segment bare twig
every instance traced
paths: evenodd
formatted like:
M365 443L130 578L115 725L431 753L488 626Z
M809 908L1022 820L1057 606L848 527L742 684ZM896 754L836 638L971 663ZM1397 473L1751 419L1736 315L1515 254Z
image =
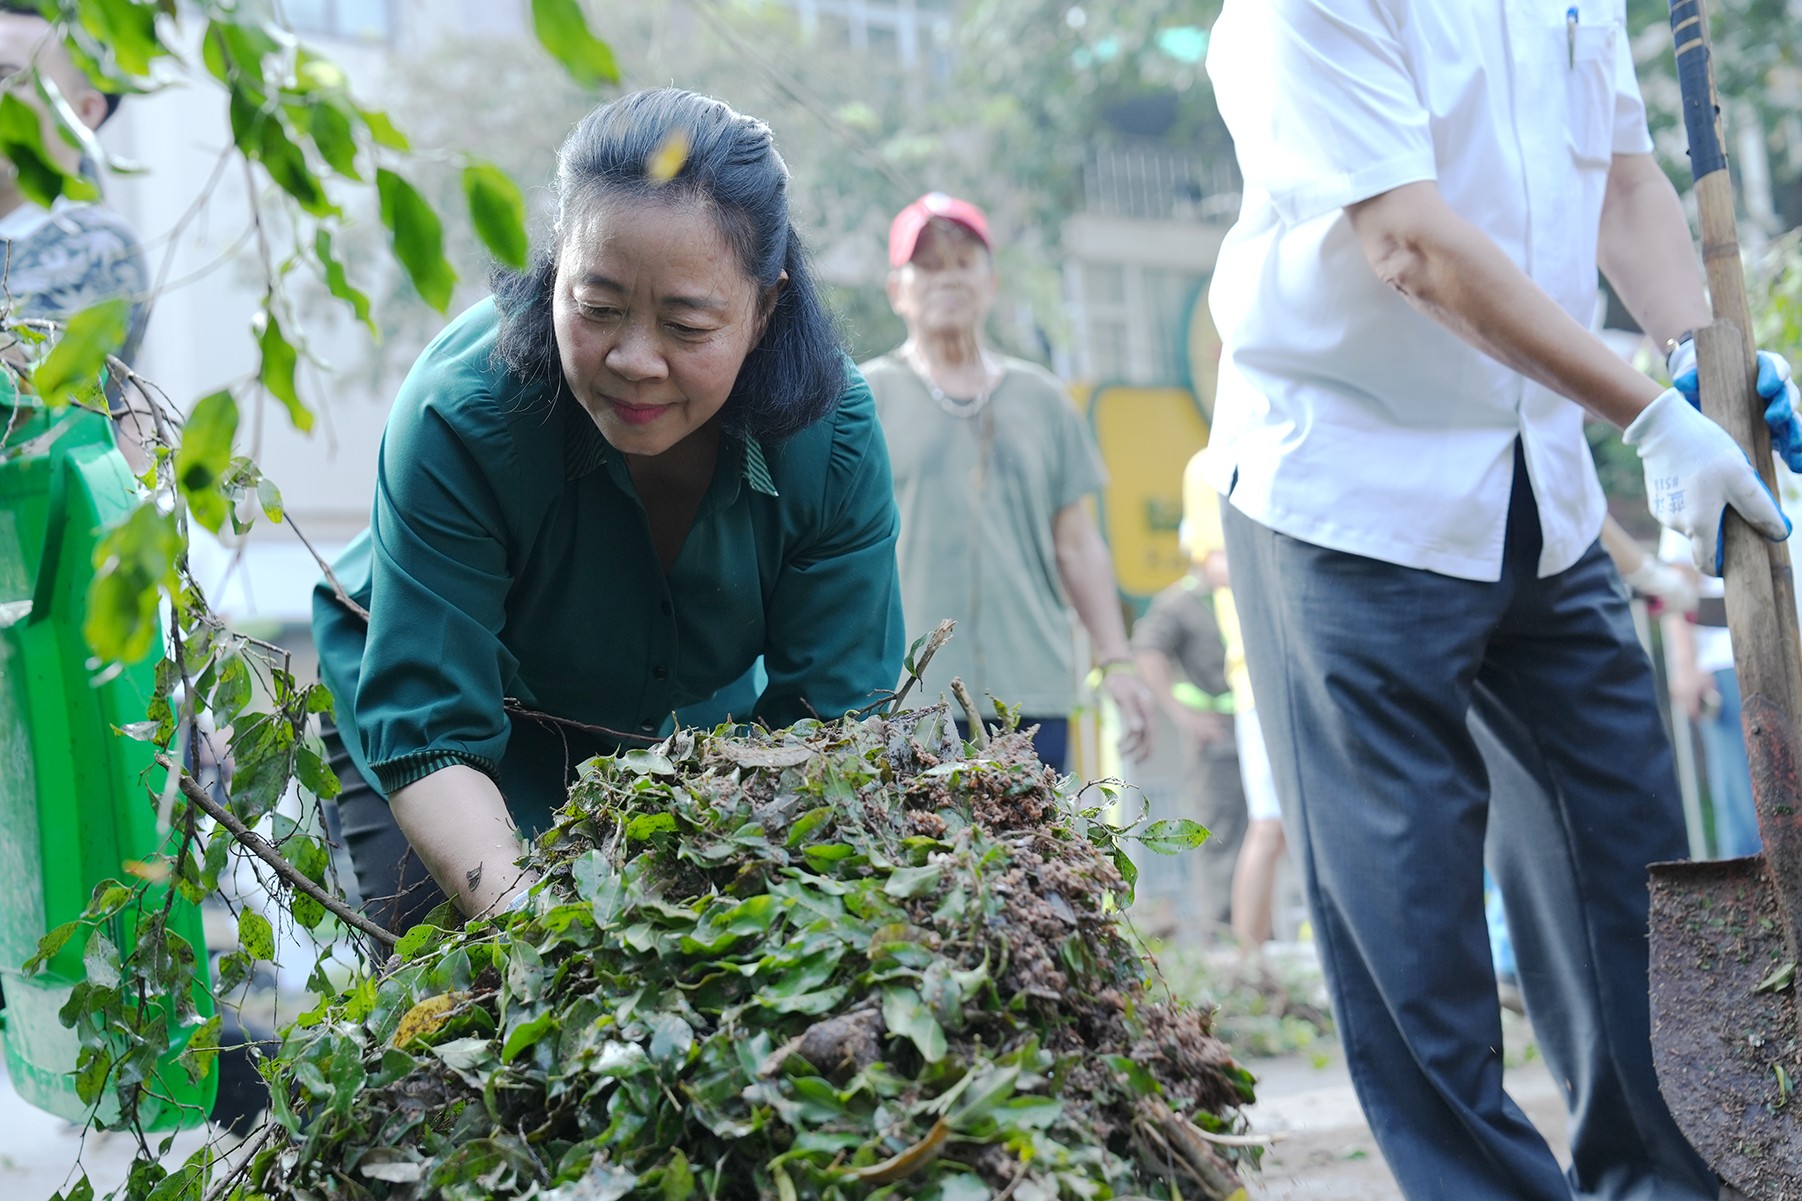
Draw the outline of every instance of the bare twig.
M947 619L940 622L928 638L910 673L890 704L888 715L892 715L900 711L901 705L915 684L920 683L926 668L934 654L951 638L955 624L954 620Z
M538 721L560 729L568 729L649 744L663 741L663 734L649 734L621 731L602 726L560 717L529 708L516 698L506 696L503 700L503 708L505 712Z
M167 770L178 775L180 789L184 797L227 829L238 842L271 867L285 882L314 900L346 923L391 948L399 939L396 935L349 907L294 868L268 841L247 827L228 809L215 801L193 777L167 756L159 753L155 759Z
M293 522L291 515L284 513L283 520L312 556L321 569L327 582L332 586L337 601L367 624L370 618L369 611L351 598L334 573L331 566Z
M268 1120L259 1131L225 1154L229 1166L223 1175L217 1178L204 1195L201 1201L221 1201L242 1178L263 1148L282 1129L272 1120Z
M951 690L964 712L973 739L979 748L985 748L989 745L990 737L978 711L973 697L961 677L954 677L950 683Z

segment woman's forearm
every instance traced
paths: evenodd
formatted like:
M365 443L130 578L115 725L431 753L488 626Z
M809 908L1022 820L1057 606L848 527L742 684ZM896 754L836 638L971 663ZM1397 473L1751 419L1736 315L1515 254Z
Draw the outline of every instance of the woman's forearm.
M521 853L520 837L498 788L488 776L469 766L455 764L395 791L389 799L395 819L428 872L468 917L497 911L522 887L531 884L532 876L514 864Z

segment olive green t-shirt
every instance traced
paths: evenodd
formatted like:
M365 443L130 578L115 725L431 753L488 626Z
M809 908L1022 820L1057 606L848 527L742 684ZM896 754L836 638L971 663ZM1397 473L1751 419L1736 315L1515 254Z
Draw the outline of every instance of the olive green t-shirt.
M907 363L891 353L862 364L889 447L901 525L898 556L909 637L917 637L948 617L958 622L953 638L933 659L916 699L933 702L960 675L980 703L986 692L1034 717L1066 716L1073 706L1077 681L1069 610L1056 565L1053 524L1057 512L1103 487L1106 478L1092 434L1061 384L1046 371L1022 360L1005 359L1005 374L985 406L973 417L955 416L939 404Z
M424 351L398 395L383 437L371 524L334 565L343 589L371 614L367 626L321 581L314 598L314 628L339 727L358 766L384 794L451 764L469 764L495 778L522 830L540 829L563 798L575 764L594 754L645 743L669 728L672 711L710 699L744 679L760 656L768 680L751 709L730 716L785 725L810 715L835 718L895 687L903 647L900 599L894 556L897 522L884 443L868 391L847 360L847 389L833 414L777 445L723 436L714 477L667 577L625 462L568 394L522 383L492 360L498 316L486 300L459 317ZM618 737L507 713L509 697L531 710L627 735Z

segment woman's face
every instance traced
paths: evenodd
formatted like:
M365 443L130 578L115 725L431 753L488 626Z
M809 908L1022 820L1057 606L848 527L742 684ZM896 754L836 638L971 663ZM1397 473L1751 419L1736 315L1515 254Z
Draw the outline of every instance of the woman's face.
M725 404L745 357L761 335L768 309L706 208L688 199L669 202L624 198L605 200L568 219L560 247L553 302L553 319L564 375L572 391L610 444L629 455L660 455L709 422Z

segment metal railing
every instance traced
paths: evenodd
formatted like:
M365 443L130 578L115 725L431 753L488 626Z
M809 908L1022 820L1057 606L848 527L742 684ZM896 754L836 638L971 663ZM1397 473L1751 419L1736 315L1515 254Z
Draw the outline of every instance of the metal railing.
M1125 146L1100 147L1092 152L1083 172L1086 209L1095 214L1157 220L1230 218L1239 205L1240 177L1231 157L1205 158L1155 146Z

